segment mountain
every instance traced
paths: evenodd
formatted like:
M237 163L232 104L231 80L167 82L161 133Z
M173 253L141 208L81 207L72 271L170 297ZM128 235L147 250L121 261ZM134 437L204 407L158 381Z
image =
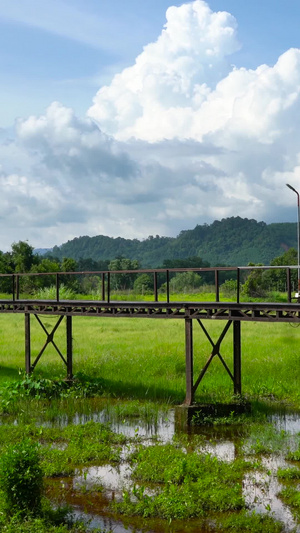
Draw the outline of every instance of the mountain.
M77 260L90 258L96 261L105 259L110 260L119 256L139 260L143 267L156 267L160 265L167 259L183 259L188 257L197 256L208 262L213 266L219 265L238 266L246 265L250 262L257 263L269 264L272 259L282 254L291 247L297 248L297 228L296 223L276 223L268 224L251 219L236 217L232 217L216 221L211 224L197 225L194 229L182 231L176 238L169 237L149 236L146 240L114 238L101 235L93 237L84 236L73 239L59 246L55 246L49 255L59 258L70 257Z
M36 254L42 256L49 253L50 252L52 252L52 248L35 248L34 250L34 254Z

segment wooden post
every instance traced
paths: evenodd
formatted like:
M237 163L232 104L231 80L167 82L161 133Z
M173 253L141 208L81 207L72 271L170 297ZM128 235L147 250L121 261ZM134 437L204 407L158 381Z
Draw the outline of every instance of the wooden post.
M241 395L241 325L240 321L235 320L233 323L233 341L234 363L234 394Z
M27 374L31 374L31 349L30 328L30 315L29 313L25 313L25 363L25 370Z
M186 318L185 321L185 339L186 361L186 396L184 404L188 406L192 405L194 400L193 383L193 326L192 319Z
M66 325L67 347L67 379L72 381L73 377L73 353L72 346L73 348L72 337L72 316L67 316L66 319Z

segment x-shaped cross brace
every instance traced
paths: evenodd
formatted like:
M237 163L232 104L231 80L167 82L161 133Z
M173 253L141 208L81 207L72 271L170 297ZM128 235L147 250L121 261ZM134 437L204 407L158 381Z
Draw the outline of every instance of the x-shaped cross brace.
M34 315L40 325L44 331L47 337L47 339L44 345L36 358L34 362L31 366L31 371L32 369L33 371L45 350L48 345L48 344L53 343L52 344L58 353L65 364L67 367L67 362L65 358L54 341L54 335L64 317L63 315L59 317L59 318L56 324L53 328L51 332L49 333L44 325L40 319L38 315Z
M227 322L223 330L216 343L214 343L205 327L198 318L197 321L208 339L212 346L212 351L198 378L194 384L192 388L192 393L194 395L209 366L213 359L216 355L218 356L230 377L234 382L234 377L232 373L220 353L220 347L223 340L226 334L232 323L231 320Z

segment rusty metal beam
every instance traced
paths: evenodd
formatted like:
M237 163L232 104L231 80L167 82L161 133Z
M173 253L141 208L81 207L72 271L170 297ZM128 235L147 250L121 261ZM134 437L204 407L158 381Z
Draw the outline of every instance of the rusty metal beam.
M32 370L31 363L31 348L30 327L30 315L29 313L25 313L25 363L25 370L27 374L30 374Z
M233 346L234 368L234 394L241 395L242 390L241 385L241 322L235 321L233 324Z
M67 316L66 319L66 327L67 349L67 378L70 380L74 379L73 378L73 349L72 328L72 316Z
M191 406L194 400L193 374L193 324L192 319L186 318L185 321L185 350L186 372L186 395L184 405Z

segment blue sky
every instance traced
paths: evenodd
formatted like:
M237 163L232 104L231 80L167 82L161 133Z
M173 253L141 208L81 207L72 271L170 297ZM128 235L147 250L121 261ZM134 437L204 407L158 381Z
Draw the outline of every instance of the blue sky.
M54 99L74 108L77 113L83 114L89 106L92 98L101 84L109 82L113 75L125 66L130 65L141 51L144 45L156 39L165 23L165 11L171 5L179 6L183 2L160 0L128 0L130 2L101 0L55 0L50 2L43 0L0 0L0 99L2 103L0 112L1 126L10 126L17 116L26 116L32 113L41 113ZM242 49L231 57L236 65L254 68L263 63L273 64L281 53L291 47L300 47L299 21L300 17L300 3L296 0L269 0L246 2L239 0L212 0L208 3L213 10L227 10L236 17L238 24L238 35Z
M270 222L296 220L295 199L285 185L288 180L295 188L300 187L299 117L300 113L300 4L298 0L268 0L247 2L240 0L195 0L191 2L156 0L50 0L0 0L0 176L2 195L0 200L1 220L4 229L2 250L18 239L27 239L36 247L49 247L77 236L102 234L143 238L151 234L175 235L181 230L228 216L244 216Z

